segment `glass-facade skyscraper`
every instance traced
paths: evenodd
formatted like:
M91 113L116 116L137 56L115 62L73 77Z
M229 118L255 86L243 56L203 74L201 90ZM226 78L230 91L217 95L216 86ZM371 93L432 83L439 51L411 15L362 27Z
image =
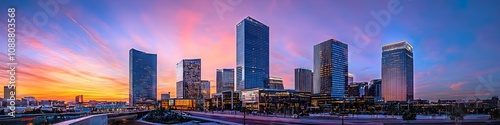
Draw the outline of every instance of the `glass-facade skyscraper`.
M295 90L299 92L313 92L313 73L311 70L307 69L300 68L296 68L294 72L295 76Z
M406 41L401 41L382 46L382 97L387 101L402 101L413 100L414 96L414 92L413 87L414 89L413 72L413 47Z
M348 79L348 45L344 43L334 39L330 39L326 41L318 44L314 46L314 72L313 89L314 93L325 93L330 94L330 96L334 98L343 99L346 95L346 90Z
M184 59L177 63L176 76L177 83L176 88L176 92L177 98L181 98L196 99L203 98L203 94L201 92L201 59Z
M237 56L236 65L236 82L237 90L249 89L254 88L268 88L269 78L269 27L262 23L250 17L247 17L237 24L237 29L236 33L237 43L236 52Z
M220 93L226 91L233 91L235 90L234 85L234 69L216 69L216 93Z
M135 49L130 49L129 54L129 102L131 106L136 106L136 104L141 103L141 104L153 102L157 100L157 55L143 52Z

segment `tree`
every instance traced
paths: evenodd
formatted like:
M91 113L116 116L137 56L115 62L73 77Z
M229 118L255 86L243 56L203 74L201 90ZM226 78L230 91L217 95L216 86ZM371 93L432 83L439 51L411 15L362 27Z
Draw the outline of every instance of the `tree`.
M490 112L490 119L493 120L500 120L500 109L496 109Z
M452 108L451 112L450 113L450 118L451 120L455 120L456 125L457 124L459 120L463 120L466 114L465 107L463 105L455 104L457 105L453 105Z
M412 108L408 111L403 112L402 118L404 119L402 120L416 120L416 115L415 110L416 109Z

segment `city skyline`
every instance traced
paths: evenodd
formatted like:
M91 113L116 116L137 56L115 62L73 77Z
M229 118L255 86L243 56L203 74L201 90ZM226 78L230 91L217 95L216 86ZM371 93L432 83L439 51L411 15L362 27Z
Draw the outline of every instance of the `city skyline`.
M171 96L175 98L175 63L184 58L199 58L203 59L202 79L215 80L215 69L227 67L236 67L236 35L235 25L242 19L248 16L254 17L270 27L269 54L270 70L269 75L283 78L285 89L294 89L294 68L302 67L313 70L313 46L327 39L334 38L349 44L349 72L355 74L355 82L381 79L381 45L402 40L410 41L415 48L415 99L419 98L432 100L443 99L461 99L477 95L483 98L499 95L500 91L490 91L486 87L497 88L500 74L500 56L495 47L500 46L495 40L499 40L498 31L500 19L490 14L500 11L493 4L478 6L482 1L468 4L460 1L447 1L428 6L422 1L400 1L403 8L402 13L392 15L386 26L381 27L380 32L369 38L370 42L355 42L356 33L354 29L358 27L363 30L365 25L377 20L370 12L379 12L386 9L388 1L359 3L360 8L341 7L355 2L342 2L338 4L326 4L319 1L308 3L294 2L258 1L253 3L247 1L231 6L234 10L219 14L211 1L183 1L170 6L167 2L144 3L125 1L124 5L137 5L134 10L121 6L114 6L109 2L90 1L86 3L81 1L72 1L59 7L62 9L54 16L49 17L47 25L36 27L37 32L32 36L26 33L19 36L18 50L19 66L17 97L33 96L39 99L58 99L69 101L78 95L84 95L86 100L115 100L124 101L128 100L128 61L127 49L134 48L143 51L158 54L158 79L157 94L172 92ZM44 11L34 1L27 1L30 5L21 2L13 1L13 5L27 9L18 13L19 19L26 17L29 22L34 12ZM266 4L265 8L253 12L253 8ZM0 80L7 81L7 74L1 74ZM357 18L341 12L351 11ZM294 9L301 10L313 15L302 14ZM425 7L430 9L422 10L417 7ZM159 9L168 9L168 11L159 11ZM476 92L477 87L483 91ZM178 5L186 6L179 9ZM457 10L452 13L447 10ZM469 14L465 18L462 14ZM286 14L292 12L298 14Z

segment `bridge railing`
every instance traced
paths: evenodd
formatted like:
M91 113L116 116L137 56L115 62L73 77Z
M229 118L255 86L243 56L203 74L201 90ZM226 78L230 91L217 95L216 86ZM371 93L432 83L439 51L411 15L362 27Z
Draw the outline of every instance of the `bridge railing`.
M98 115L93 115L87 116L80 118L66 121L55 124L53 125L107 125L108 123L108 115L106 114L96 114Z

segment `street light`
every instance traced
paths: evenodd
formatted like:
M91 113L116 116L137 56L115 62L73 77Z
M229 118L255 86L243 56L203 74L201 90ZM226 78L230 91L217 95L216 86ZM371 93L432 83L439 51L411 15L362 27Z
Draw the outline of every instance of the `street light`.
M345 98L343 98L343 109L342 113L338 113L342 116L342 125L344 125L344 120L345 106Z
M246 125L246 107L243 108L244 112L244 120L243 125Z

